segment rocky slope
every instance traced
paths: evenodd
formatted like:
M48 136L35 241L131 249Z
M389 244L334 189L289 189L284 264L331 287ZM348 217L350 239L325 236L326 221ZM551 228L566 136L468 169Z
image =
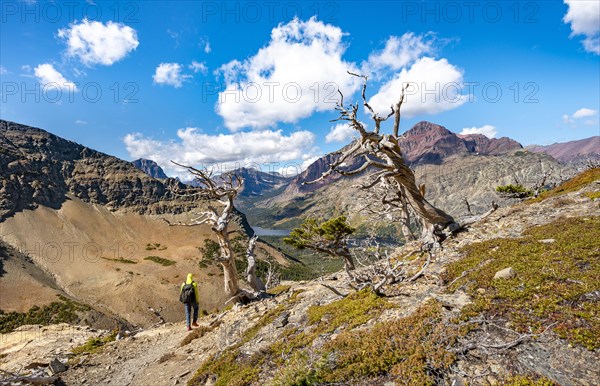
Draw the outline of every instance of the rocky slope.
M542 325L531 325L523 331L517 330L516 323L528 315L528 303L548 291L531 287L526 279L537 267L524 261L534 256L526 255L514 261L513 278L493 279L494 271L505 267L496 263L505 257L494 253L504 243L535 244L538 251L563 242L559 233L552 239L545 239L543 233L532 239L523 239L532 227L545 227L551 234L555 223L596 221L599 207L600 176L597 172L574 189L572 184L536 203L522 203L498 210L485 220L446 241L420 277L413 281L403 280L386 288L386 298L379 298L365 291L342 298L322 285L329 285L344 293L351 292L345 272L336 273L314 282L288 283L279 289L276 297L203 317L197 330L187 334L183 322L166 324L108 343L100 352L74 356L68 352L91 332L87 330L74 329L75 338L70 342L50 328L27 347L14 342L33 329L26 327L3 338L5 344L0 352L3 369L15 373L26 363L36 362L42 367L55 357L72 363L67 371L58 374L64 384L147 385L187 384L192 385L277 385L334 383L341 385L406 385L431 383L440 384L531 384L594 385L600 377L598 348L588 349L576 340L589 336L593 345L599 344L597 335L585 335L598 328L598 292L598 250L585 243L581 247L590 254L574 258L580 272L552 271L567 262L567 255L543 264L542 286L553 285L581 294L556 306L573 308L576 320L573 326L557 311L541 314ZM473 311L505 290L516 300L505 303L515 315L492 310L487 314ZM482 245L488 249L489 259L460 273L471 258L467 251ZM490 275L459 281L486 264L496 267ZM413 261L405 260L407 278L423 266L423 256ZM408 245L394 252L399 259L414 246ZM589 323L585 312L576 311L585 308L592 316ZM536 291L529 297L519 296L525 291ZM581 333L574 342L570 331ZM455 280L449 275L458 268Z
M499 196L495 191L496 186L514 183L516 177L525 186L534 185L551 166L556 172L546 183L557 182L559 178L565 178L575 173L572 168L560 164L548 155L518 151L500 156L466 155L459 155L447 158L442 165L428 164L421 164L414 167L417 182L426 184L427 190L426 198L452 215L459 218L468 215L467 207L463 199L467 198L473 213L481 213L488 209L493 200L502 206L511 205L515 201ZM294 191L290 188L280 195L255 203L255 206L246 210L248 216L256 225L264 227L278 227L284 229L296 226L307 217L325 217L333 215L346 214L355 225L368 224L377 228L385 226L386 222L367 221L367 214L360 211L365 203L359 198L365 194L357 187L369 174L364 174L353 178L337 178L322 186L317 190L306 193Z
M0 127L0 221L24 209L31 209L39 205L58 209L66 199L66 195L70 194L86 202L100 204L112 209L126 209L133 212L150 214L171 213L183 213L199 205L192 199L177 197L168 189L168 185L179 183L174 180L160 181L149 176L130 163L66 140L39 129L1 120Z
M289 181L289 179L278 173L266 173L254 168L240 168L230 173L226 173L222 178L227 178L229 174L234 174L244 180L244 185L238 197L242 198L259 197L270 191L278 189Z
M600 136L596 136L580 140L554 144L545 146L537 145L532 145L527 147L527 150L536 153L545 153L550 155L562 163L567 163L580 160L587 157L598 159L600 158Z

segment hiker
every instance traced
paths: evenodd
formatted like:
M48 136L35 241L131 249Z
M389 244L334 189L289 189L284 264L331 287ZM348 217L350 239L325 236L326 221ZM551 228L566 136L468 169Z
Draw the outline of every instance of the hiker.
M188 273L187 277L186 282L182 284L180 291L180 301L184 303L186 318L187 326L188 332L194 327L198 327L197 323L199 307L198 300L199 299L197 283L193 279L192 273ZM193 322L194 323L190 324L191 313L193 307Z

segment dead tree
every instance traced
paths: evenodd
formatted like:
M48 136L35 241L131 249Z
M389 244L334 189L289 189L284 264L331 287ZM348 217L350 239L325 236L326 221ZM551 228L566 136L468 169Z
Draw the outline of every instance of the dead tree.
M391 112L384 118L374 111L367 101L365 94L368 78L363 75L349 73L364 79L362 90L363 106L369 111L374 122L374 131L368 131L364 124L359 121L358 116L359 103L344 105L344 95L339 91L341 99L335 107L340 115L335 121L347 121L349 125L361 135L348 150L338 154L336 161L331 164L328 170L323 173L320 178L304 183L315 183L324 179L336 172L344 176L355 175L364 171L369 168L373 168L377 170L373 176L373 184L382 179L390 179L396 182L403 189L409 204L421 219L428 223L427 228L430 234L425 239L438 241L444 238L443 231L447 229L452 232L461 228L450 215L429 203L420 192L413 171L405 164L399 144L400 111L405 98L405 86L402 91L399 100L391 106ZM359 167L353 170L344 169L345 162L357 157L364 157L364 163ZM381 123L393 116L394 122L391 134L381 134ZM431 245L428 240L426 244Z
M383 179L379 178L377 183L369 189L369 182L358 187L367 190L367 194L361 198L368 203L360 210L362 210L372 215L374 219L385 219L391 222L399 223L406 242L416 240L415 236L410 227L411 218L408 200L404 192L404 188L394 180L390 179Z
M538 197L540 193L545 190L547 185L546 183L549 177L550 177L555 174L555 172L554 167L550 166L547 170L540 175L537 180L534 184L532 188L533 193L534 197Z
M243 179L232 173L225 176L220 176L218 184L212 177L212 172L206 169L202 170L172 161L173 163L186 169L193 175L198 182L199 187L188 187L184 190L174 190L175 194L183 196L191 196L208 201L208 210L200 213L188 223L171 223L165 220L169 225L194 226L205 224L210 225L217 238L220 249L220 254L216 259L222 266L224 274L224 292L234 301L242 301L253 296L240 289L238 276L235 261L235 255L229 237L229 231L228 227L235 211L234 200L243 186ZM251 285L258 283L259 279L251 276L256 274L256 270L254 269L248 272L248 280Z
M250 238L246 254L247 262L246 277L248 283L258 297L258 294L265 293L266 289L265 285L260 278L256 275L256 259L254 255L254 251L256 242L259 236L255 235L251 238Z

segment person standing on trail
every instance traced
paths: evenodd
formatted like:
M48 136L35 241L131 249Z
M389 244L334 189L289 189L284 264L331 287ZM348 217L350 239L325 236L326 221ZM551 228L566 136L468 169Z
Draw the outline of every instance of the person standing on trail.
M198 317L199 306L198 301L199 299L197 283L193 279L192 273L188 273L186 281L182 285L180 291L180 301L184 303L186 318L188 332L194 327L198 327L197 321ZM190 323L192 309L193 307L193 324Z

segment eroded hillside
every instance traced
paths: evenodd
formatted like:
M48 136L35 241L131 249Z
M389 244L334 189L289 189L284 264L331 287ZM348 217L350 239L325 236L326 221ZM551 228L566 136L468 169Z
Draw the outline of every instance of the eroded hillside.
M194 197L177 195L170 186L184 187L175 180L154 179L136 168L133 164L68 141L43 130L0 120L0 240L23 257L23 265L10 258L0 276L1 297L0 310L7 312L28 312L30 308L50 305L57 300L58 293L106 314L137 325L148 326L162 320L173 321L179 319L178 289L189 271L204 284L201 295L201 306L205 311L222 307L226 299L222 289L223 277L218 265L204 260L202 248L207 240L215 239L209 225L192 226L169 226L163 219L185 223L198 211L204 210L212 203ZM231 236L243 255L249 227L242 213L236 211ZM286 259L275 249L260 242L256 252L259 258L270 256L281 264L287 264ZM81 322L88 320L82 315Z

